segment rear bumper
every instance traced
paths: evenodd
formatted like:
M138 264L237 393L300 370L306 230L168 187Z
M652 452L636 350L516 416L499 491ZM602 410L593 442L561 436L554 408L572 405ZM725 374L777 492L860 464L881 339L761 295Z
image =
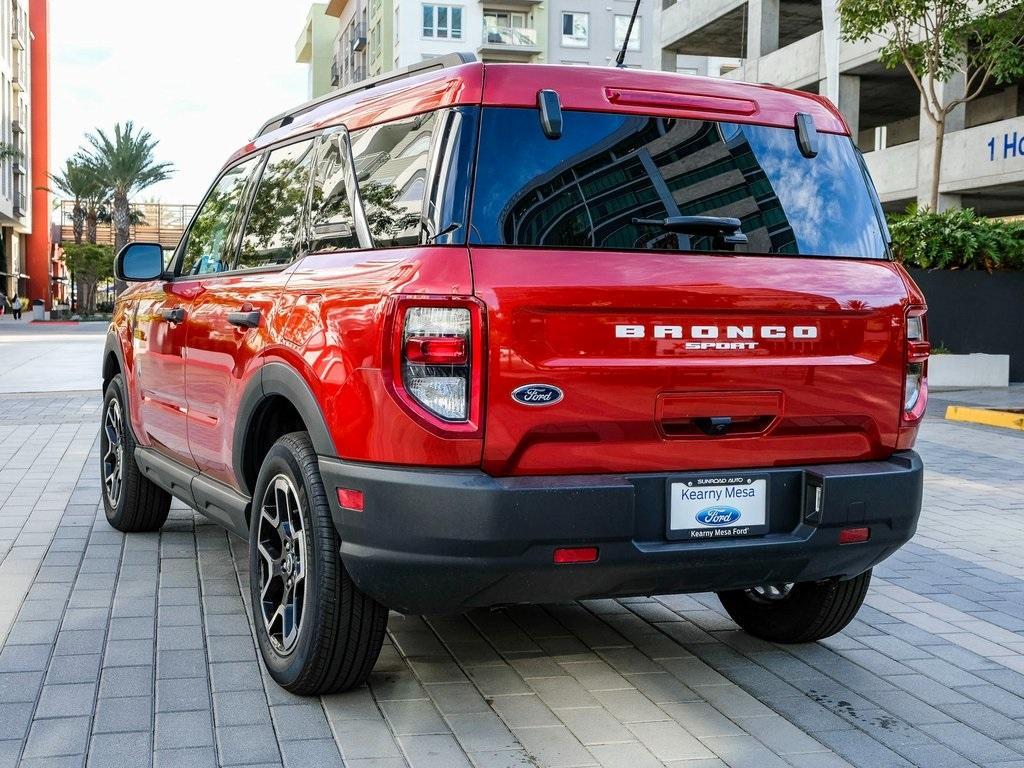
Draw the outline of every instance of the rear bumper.
M728 590L768 583L854 577L882 560L911 538L916 529L922 498L922 461L914 451L902 451L883 461L756 470L770 479L769 534L725 540L671 541L665 537L666 483L671 473L495 478L478 471L413 469L350 463L321 456L320 467L331 503L346 568L359 587L390 608L408 613L454 613L470 608L513 603L557 602L584 598ZM556 546L599 546L599 561L590 564L554 565L552 558ZM365 511L341 509L335 488L357 489L365 493ZM872 528L869 542L839 545L840 528L863 525ZM813 510L815 487L822 487L820 513Z

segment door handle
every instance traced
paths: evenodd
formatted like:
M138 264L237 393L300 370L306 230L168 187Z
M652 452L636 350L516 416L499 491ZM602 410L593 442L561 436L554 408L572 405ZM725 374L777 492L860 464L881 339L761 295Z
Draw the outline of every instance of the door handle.
M251 311L244 311L228 313L227 318L229 323L240 328L255 328L259 326L261 318L261 312L257 310Z
M162 310L162 316L165 321L173 323L180 323L184 321L185 317L185 310L180 307L174 307L176 308Z

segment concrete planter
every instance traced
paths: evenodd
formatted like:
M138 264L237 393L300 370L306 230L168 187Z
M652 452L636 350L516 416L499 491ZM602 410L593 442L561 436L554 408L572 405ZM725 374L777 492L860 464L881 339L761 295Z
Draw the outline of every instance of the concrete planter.
M928 317L929 338L933 345L943 345L958 354L947 357L957 357L969 353L984 353L997 356L1009 355L1010 381L1024 381L1024 334L1022 330L1021 313L1024 306L1024 271L1014 272L954 271L909 269L910 274L922 290L929 306ZM938 362L940 369L946 364Z
M1010 361L1009 355L978 354L961 355L953 354L938 354L931 357L928 364L928 379L929 389L971 388L986 387L1007 387L1009 383Z

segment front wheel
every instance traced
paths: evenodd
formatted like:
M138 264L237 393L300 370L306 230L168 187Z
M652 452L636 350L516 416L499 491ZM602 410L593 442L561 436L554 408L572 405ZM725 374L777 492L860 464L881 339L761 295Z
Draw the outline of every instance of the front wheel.
M779 643L805 643L817 641L838 633L852 621L862 604L870 584L871 569L852 579L844 581L809 582L792 584L771 584L746 590L719 592L718 596L727 613L745 631L758 638Z
M347 690L366 681L380 653L386 628L387 609L359 590L346 571L340 557L338 539L315 453L307 432L296 432L281 437L267 453L256 483L250 527L250 574L252 613L261 654L272 678L289 692L302 695L317 695Z
M142 532L158 530L168 518L171 496L142 474L135 461L135 442L129 423L128 400L122 375L118 374L110 381L104 394L100 440L100 474L103 485L102 496L106 518L111 526L122 532Z

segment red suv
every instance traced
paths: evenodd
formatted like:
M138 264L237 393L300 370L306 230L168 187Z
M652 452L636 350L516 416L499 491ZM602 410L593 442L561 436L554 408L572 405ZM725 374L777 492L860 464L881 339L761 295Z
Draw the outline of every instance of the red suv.
M132 284L119 297L105 352L101 473L107 518L120 531L156 530L165 520L171 494L250 541L252 613L262 654L273 677L292 692L315 693L348 688L365 680L381 648L388 608L407 613L457 612L480 606L714 590L737 623L756 636L780 642L809 642L842 630L861 606L873 567L914 535L921 505L922 463L912 448L926 402L925 306L921 293L890 255L886 225L872 184L839 112L817 95L723 80L616 69L473 63L444 60L354 87L275 118L228 161L169 259L153 244L131 243L116 257L116 274Z

